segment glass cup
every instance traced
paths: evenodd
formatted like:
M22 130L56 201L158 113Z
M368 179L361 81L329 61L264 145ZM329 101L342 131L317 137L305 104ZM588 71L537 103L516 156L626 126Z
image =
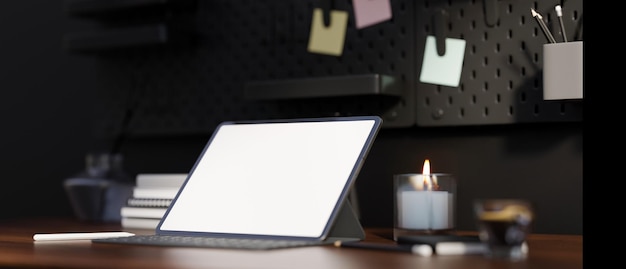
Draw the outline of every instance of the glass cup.
M63 185L75 214L79 220L95 222L118 222L121 220L120 209L132 194L134 183L131 178L123 169L122 164L123 158L121 154L99 153L91 153L86 155L85 162L85 168L77 174L64 180Z
M534 219L533 207L529 201L521 199L484 199L474 201L474 210L477 222L480 239L487 244L488 250L485 255L494 258L501 258L513 260L518 260L526 258L528 251L528 247L526 243L527 236L531 231L531 225Z
M438 234L450 232L454 229L456 180L451 174L415 174L402 174L394 175L394 227L393 232L394 240L398 241L398 237L403 236L426 234Z

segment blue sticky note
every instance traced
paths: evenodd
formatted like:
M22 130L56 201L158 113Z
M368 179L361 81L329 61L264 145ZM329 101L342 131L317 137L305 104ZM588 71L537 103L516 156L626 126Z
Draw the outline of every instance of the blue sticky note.
M447 38L445 40L445 55L439 56L437 51L436 40L435 36L427 36L422 65L420 78L420 82L456 87L459 85L463 63L466 44L466 41L461 39Z

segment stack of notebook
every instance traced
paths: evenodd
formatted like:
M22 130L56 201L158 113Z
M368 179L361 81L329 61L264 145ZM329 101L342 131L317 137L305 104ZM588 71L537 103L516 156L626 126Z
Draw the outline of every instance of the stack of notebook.
M143 174L138 174L136 178L136 184L133 190L133 194L128 200L125 206L121 207L121 224L123 228L155 229L188 175L184 173L156 174L151 174L145 173Z

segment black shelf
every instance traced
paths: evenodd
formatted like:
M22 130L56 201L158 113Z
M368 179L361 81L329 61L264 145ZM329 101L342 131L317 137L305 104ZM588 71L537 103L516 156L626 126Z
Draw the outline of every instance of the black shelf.
M74 33L69 33L64 36L64 47L69 50L74 51L97 51L151 45L167 44L169 37L168 27L164 24L155 24L151 25L135 26L128 27L102 30L90 32Z
M355 75L332 77L293 79L263 81L251 82L246 85L244 93L244 98L255 100L267 100L288 99L311 98L330 97L353 96L380 95L402 97L402 90L394 77L386 75L376 74L366 74L364 75Z
M145 12L148 10L155 10L159 9L164 10L187 6L193 2L192 0L65 0L65 9L67 14L77 17L103 17L111 15L129 14L135 12Z

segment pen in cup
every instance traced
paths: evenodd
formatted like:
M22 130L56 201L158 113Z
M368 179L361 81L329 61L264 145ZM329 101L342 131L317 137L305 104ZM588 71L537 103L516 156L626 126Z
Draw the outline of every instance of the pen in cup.
M563 39L564 42L568 42L564 26L564 23L562 17L562 9L560 5L556 5L555 8L556 13L559 21L561 32Z
M544 20L543 22L543 17L536 11L532 8L531 9L531 13L534 18L535 18L541 29L544 34L550 43L556 43L556 41L551 33L545 24Z

